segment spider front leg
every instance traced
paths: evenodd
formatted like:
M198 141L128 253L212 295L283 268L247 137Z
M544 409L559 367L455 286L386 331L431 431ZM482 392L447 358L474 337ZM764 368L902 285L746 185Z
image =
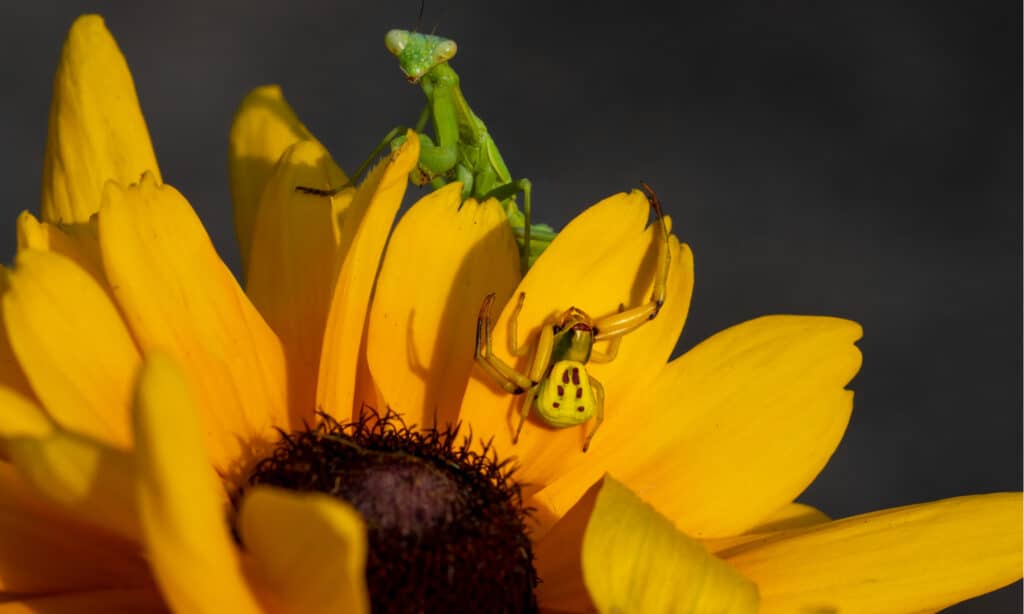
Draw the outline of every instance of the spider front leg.
M604 414L603 409L605 394L603 386L600 382L591 375L588 374L590 384L594 393L595 401L595 425L593 429L585 439L582 451L587 452L590 443L599 428L603 422L604 418Z
M525 376L493 354L491 334L490 307L496 295L492 292L483 301L478 317L476 336L475 360L483 367L502 388L513 394L520 394L534 387L537 382Z
M671 259L669 230L665 222L660 202L650 187L643 182L641 185L656 216L656 224L660 226L662 240L658 245L658 256L654 287L651 298L646 304L595 320L594 324L595 334L594 341L614 339L634 331L648 321L656 317L664 303L667 291L667 282Z

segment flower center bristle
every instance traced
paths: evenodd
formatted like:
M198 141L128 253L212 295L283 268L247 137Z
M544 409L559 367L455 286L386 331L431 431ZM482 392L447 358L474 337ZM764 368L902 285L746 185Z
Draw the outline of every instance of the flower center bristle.
M359 511L367 525L369 548L366 573L372 612L532 612L538 610L534 590L538 582L519 488L507 467L492 454L470 450L471 437L459 438L457 429L411 431L392 411L381 416L370 409L357 423L341 424L324 414L316 427L283 436L272 455L259 462L248 481L251 486L266 484L303 492L324 492L345 501ZM241 491L232 499L240 501Z

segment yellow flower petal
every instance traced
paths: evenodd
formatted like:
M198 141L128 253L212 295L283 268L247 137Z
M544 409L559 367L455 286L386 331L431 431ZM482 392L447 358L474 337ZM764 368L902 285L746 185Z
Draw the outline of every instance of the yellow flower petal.
M809 505L798 503L789 503L770 515L761 520L759 524L747 532L756 533L806 527L829 522L831 519L821 511Z
M155 578L171 608L176 611L200 614L260 612L259 608L243 576L239 555L231 539L224 515L222 490L208 458L190 385L185 375L167 355L156 352L147 355L138 381L134 420L139 473L136 495L144 540Z
M68 258L94 278L105 291L109 289L102 267L98 241L98 230L95 216L87 222L75 224L54 224L38 221L30 212L24 211L18 216L17 226L18 252L29 249L59 253Z
M258 487L246 493L240 512L240 533L246 548L255 557L255 566L275 596L292 611L312 614L344 612L355 614L369 612L369 599L365 583L365 566L367 553L366 530L359 513L344 503L324 494L301 494L268 487Z
M44 437L50 435L53 431L53 424L43 410L33 401L16 390L0 385L0 438L6 439L17 437Z
M159 182L159 171L147 128L138 103L135 87L125 59L99 15L84 15L74 22L67 37L55 77L44 165L41 214L46 222L84 223L99 209L103 187L109 179L125 184L137 182L144 172L150 171Z
M658 241L662 240L656 225L645 227L651 205L639 191L611 196L578 216L555 239L525 277L493 326L494 353L525 374L532 356L514 360L508 351L509 320L519 292L525 292L525 302L519 318L519 344L535 343L538 327L574 305L596 318L616 313L621 302L630 308L650 300ZM510 444L524 397L510 395L496 385L482 369L475 369L466 390L461 418L478 430L494 434L494 446L501 454L516 455L523 465L518 479L538 487L549 483L573 465L589 463L594 452L617 447L623 426L634 420L626 404L632 396L646 391L671 354L686 317L693 283L691 250L672 236L670 249L672 258L665 305L657 318L624 337L617 358L608 364L588 363L587 371L605 386L605 422L587 454L582 453L583 442L594 422L578 428L552 429L536 418L528 421L516 446ZM591 476L574 497L596 480L603 470Z
M129 539L136 539L138 535L138 523L132 496L134 476L134 464L131 456L126 452L109 447L100 442L62 430L56 430L45 436L12 438L6 442L6 448L13 464L24 478L39 492L83 521Z
M852 405L852 392L843 389L860 367L861 355L852 343L861 337L860 325L836 318L802 316L769 316L746 322L716 334L663 369L645 401L620 409L629 415L632 423L617 430L613 449L594 448L562 478L536 495L532 503L546 508L556 518L576 500L598 471L614 471L625 483L688 534L700 538L728 537L745 532L800 494L818 474L835 449L847 425Z
M348 190L332 199L297 192L295 187L331 184L345 180L322 147L314 141L301 141L287 148L270 176L263 193L254 231L246 293L282 342L287 360L290 404L301 418L312 424L318 367L329 305L336 276L339 233L337 201L351 201L354 190Z
M151 612L155 614L166 611L158 593L149 587L135 589L102 589L33 598L22 600L0 603L0 614L96 614L114 612L129 612L140 614Z
M367 352L370 370L388 406L402 413L408 423L425 425L455 423L473 359L476 322L482 300L489 293L496 292L499 305L507 301L519 279L519 258L514 237L501 204L492 199L480 204L471 199L462 203L460 183L453 183L422 198L402 218L391 236L374 295L369 322Z
M274 166L287 148L300 140L312 141L322 148L319 143L300 121L284 98L279 85L267 85L255 89L245 97L236 112L230 133L228 166L234 207L235 226L243 263L243 270L250 270L250 253L261 194ZM327 156L322 162L326 174L318 173L314 182L302 185L320 188L336 188L347 182L347 177Z
M759 585L762 596L762 612L831 611L882 614L937 610L1012 583L1021 577L1022 508L1021 493L1003 493L987 495L968 496L880 511L807 528L782 532L720 554Z
M31 594L115 586L140 586L145 584L149 575L145 562L138 556L135 545L91 529L75 518L61 512L43 500L24 482L11 465L0 463L0 591L7 593Z
M578 569L595 607L600 612L686 612L695 613L757 612L758 596L756 587L728 565L707 553L699 543L674 528L671 522L642 501L619 482L607 476L592 487L569 513L548 534L537 547L538 565L545 582L541 585L539 597L546 606L555 608L578 609L578 602L551 599L548 591L566 593L566 586L576 584L572 577L573 558L579 557ZM548 588L548 577L544 575L544 560L549 553L563 559L557 585Z
M318 380L317 407L344 419L353 410L357 371L365 330L371 293L386 240L406 189L409 173L418 161L419 141L410 130L406 142L374 169L357 191L349 210L359 219L358 225L345 223L354 234L350 247L345 255L334 290L325 333Z
M34 392L18 361L10 342L4 322L6 318L4 314L3 301L0 299L0 386L8 388L27 398L36 399ZM7 292L7 277L9 273L7 269L0 267L0 297Z
M93 278L65 257L53 252L22 250L16 258L16 267L8 276L8 289L3 298L4 321L13 351L38 398L56 422L68 429L123 448L130 444L129 413L132 379L139 365L139 356L133 341L111 299Z
M798 503L790 503L762 520L758 525L753 527L742 535L713 539L701 540L705 547L714 554L727 549L746 543L762 539L765 534L786 529L802 528L829 522L830 518L822 512L811 506Z
M293 428L301 423L287 414L285 366L282 345L250 302L220 259L192 208L171 185L158 186L147 175L139 185L124 189L111 183L99 216L100 241L105 269L117 302L142 351L159 348L174 357L197 386L205 432L214 465L224 472L238 471L249 455L258 455L277 438L272 427Z

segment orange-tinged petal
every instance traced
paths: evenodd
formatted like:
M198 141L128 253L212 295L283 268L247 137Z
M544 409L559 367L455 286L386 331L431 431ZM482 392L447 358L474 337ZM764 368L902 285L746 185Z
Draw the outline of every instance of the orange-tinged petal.
M656 225L645 226L651 209L647 199L638 190L627 194L617 194L588 209L561 231L523 280L493 326L494 353L526 373L530 357L514 360L509 354L509 320L519 292L525 292L525 302L518 321L518 344L535 343L537 330L574 305L596 318L616 313L621 303L627 308L644 304L651 297L660 230ZM523 396L513 396L496 386L482 369L475 369L466 390L461 418L478 431L493 434L495 448L502 454L518 456L523 466L518 478L536 488L549 483L576 464L589 463L594 451L618 447L619 432L634 420L623 405L630 398L647 389L671 354L687 314L693 282L691 250L672 236L670 245L671 261L665 305L656 319L623 337L617 358L608 364L588 363L587 371L605 386L605 422L587 454L582 453L583 442L593 423L578 428L552 429L535 417L527 423L517 444L513 447L510 440L518 421ZM596 480L603 470L591 476L583 489ZM602 342L595 349L605 350Z
M16 259L16 267L8 276L8 288L3 297L3 315L8 337L16 357L36 395L56 422L65 428L126 449L130 443L129 414L132 380L139 363L139 355L132 339L111 299L92 277L70 260L57 253L29 249L20 251Z
M357 614L369 612L369 599L365 581L365 566L367 553L366 530L360 514L345 503L324 494L302 494L269 487L258 487L246 493L239 515L240 532L247 551L253 555L256 568L276 598L292 611L312 614L346 612Z
M357 369L364 339L370 298L384 246L407 186L409 173L418 161L419 141L410 130L407 140L384 161L376 167L359 187L349 210L359 219L358 224L346 224L354 234L351 245L345 254L334 290L325 333L318 380L317 407L344 419L352 412L355 395Z
M25 479L39 492L84 521L130 539L138 537L138 524L132 498L134 463L130 454L86 437L60 430L55 430L48 435L37 437L28 436L12 438L6 442L6 449L13 464Z
M246 293L282 342L288 366L290 404L302 419L312 424L318 367L329 305L336 276L339 232L335 202L351 200L354 190L347 190L333 199L296 192L296 186L327 185L345 180L321 145L313 141L300 141L287 149L272 172L262 196L254 231Z
M715 335L664 368L645 399L621 410L629 414L633 424L617 430L613 448L592 448L584 462L577 462L566 476L537 494L532 503L545 508L556 518L573 503L599 471L613 471L632 489L691 536L705 538L733 536L746 531L800 494L820 471L837 446L847 424L852 406L852 392L844 389L861 364L861 354L853 344L862 335L859 324L838 318L802 316L767 316L740 324Z
M126 184L138 181L142 174L148 171L159 181L159 171L146 124L140 109L134 84L124 57L99 15L84 15L73 22L64 46L54 81L44 166L41 215L46 222L84 223L99 209L103 187L109 179Z
M233 201L236 232L242 256L243 270L249 271L250 254L261 195L275 165L288 147L301 140L319 143L301 122L284 98L279 85L267 85L256 88L245 97L236 112L230 133L228 166ZM312 183L300 185L325 189L341 187L348 179L328 156L321 163L326 173L317 173Z
M719 554L758 584L762 595L762 612L830 611L881 614L938 610L1021 579L1022 506L1021 493L1000 493L988 495L968 496L880 511L806 528L778 533Z
M172 610L191 613L260 612L259 607L244 578L239 556L230 536L223 509L223 491L210 463L200 427L192 389L186 374L165 354L154 352L147 355L139 377L133 417L139 469L136 496L144 541L156 580Z
M539 589L539 597L546 607L579 610L580 602L552 599L549 591L569 596L566 586L578 586L572 561L578 557L576 567L598 612L689 612L696 613L757 612L758 602L757 588L733 568L711 555L697 542L677 530L668 519L661 515L616 480L607 476L592 487L576 505L548 534L538 546L538 565L545 582ZM563 559L556 586L548 587L548 577L543 574L549 553Z
M426 425L457 422L459 407L473 361L473 351L476 322L482 300L488 294L495 291L499 305L507 301L519 279L519 258L514 237L501 204L493 198L481 204L471 199L462 203L460 183L453 183L422 198L401 218L390 239L374 294L367 337L367 356L375 384L380 388L387 406L403 414L408 423Z
M273 427L291 428L300 423L287 413L285 364L282 345L250 302L220 258L192 208L171 185L158 186L147 175L139 185L124 189L111 183L99 216L100 241L105 269L116 299L139 346L145 351L158 348L174 357L196 385L212 462L222 471L233 473L243 469L248 456L257 455L276 438Z
M32 594L116 586L140 586L147 583L148 571L134 544L95 530L82 523L81 519L62 512L38 496L10 464L0 463L0 593Z
M72 224L58 224L38 221L29 211L24 211L17 217L17 230L18 252L29 249L55 252L67 257L91 276L107 291L108 287L103 271L98 242L98 230L95 216L87 222Z
M166 612L166 608L157 592L151 588L135 588L133 589L102 589L31 598L22 600L0 603L0 614L104 614L112 612L139 614L151 613L155 614Z

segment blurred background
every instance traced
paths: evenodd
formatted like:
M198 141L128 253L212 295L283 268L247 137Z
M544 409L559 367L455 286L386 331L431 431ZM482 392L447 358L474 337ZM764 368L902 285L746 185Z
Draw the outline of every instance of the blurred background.
M560 228L584 207L644 180L655 188L697 261L694 300L677 353L732 324L768 313L826 314L850 318L864 325L864 366L852 384L857 400L847 435L824 472L801 499L836 517L962 494L1022 488L1021 121L1021 3L618 2L450 2L427 0L421 27L458 40L459 54L453 62L471 104L488 125L514 175L532 179L539 218ZM129 61L165 180L179 188L197 209L227 263L239 272L226 171L227 134L234 109L246 92L260 84L279 83L300 117L346 169L352 171L392 125L414 122L423 104L421 91L406 83L382 42L388 28L415 28L420 2L307 1L28 2L7 4L0 20L0 110L7 119L2 160L4 192L0 252L7 263L14 254L14 218L21 209L37 211L52 76L68 26L80 12L101 12ZM954 612L1020 612L1021 589L1018 585L954 608Z

